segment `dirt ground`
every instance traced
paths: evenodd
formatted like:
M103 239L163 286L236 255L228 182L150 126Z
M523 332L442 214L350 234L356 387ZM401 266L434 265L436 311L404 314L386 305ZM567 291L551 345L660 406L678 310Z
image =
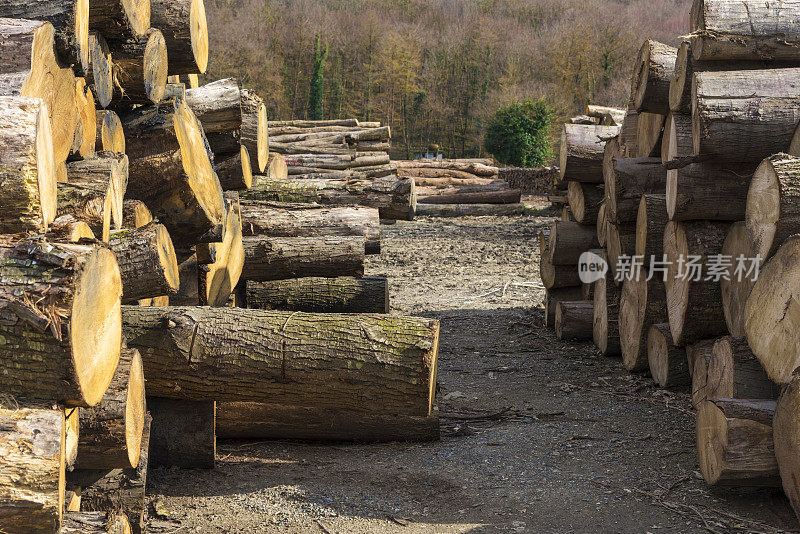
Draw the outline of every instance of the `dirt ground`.
M539 278L537 232L552 219L544 216L425 219L383 226L383 254L369 259L367 273L390 276L392 312L440 319L439 405L442 416L442 440L425 444L390 443L381 445L219 441L216 470L150 470L151 532L301 533L536 532L546 533L631 532L776 532L798 528L790 507L779 490L709 490L699 476L694 449L694 417L686 391L660 391L646 378L625 373L618 359L600 356L590 343L562 343L542 324L544 291Z

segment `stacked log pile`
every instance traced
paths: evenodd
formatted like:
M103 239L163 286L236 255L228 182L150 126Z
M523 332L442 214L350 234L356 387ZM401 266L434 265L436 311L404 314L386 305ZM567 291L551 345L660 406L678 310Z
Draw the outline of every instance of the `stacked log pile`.
M285 204L263 192L241 202L238 193L252 188L254 175L269 170L266 113L262 100L230 78L199 86L195 81L209 60L204 7L198 0L0 2L0 208L0 338L0 532L142 532L147 518L146 479L149 465L213 467L217 432L216 401L224 402L220 424L232 434L285 438L371 440L437 439L438 421L435 399L439 325L435 320L388 315L387 279L363 276L364 255L380 250L379 210L396 218L413 214L414 182L387 176L341 185L325 179L316 196L346 201ZM345 137L359 151L382 156L389 129L364 125Z
M800 518L800 496L796 481L800 473L800 433L800 353L797 341L800 319L797 309L800 248L800 110L796 83L800 54L789 42L797 33L791 22L800 16L798 7L786 1L760 5L719 0L694 0L689 37L677 49L649 40L642 46L632 81L631 100L619 136L605 144L605 191L598 230L613 272L615 261L628 276L621 285L603 278L594 284L595 343L606 353L611 342L605 333L615 332L626 369L649 374L660 387L690 386L697 413L697 452L700 471L710 486L783 487ZM572 317L580 302L560 301L561 317ZM545 286L553 270L550 266L542 271ZM575 278L574 267L563 274L565 279ZM571 214L581 213L581 203L575 202ZM570 129L595 127L569 124ZM591 150L580 153L591 161ZM555 257L546 248L542 257ZM582 243L584 252L595 245Z

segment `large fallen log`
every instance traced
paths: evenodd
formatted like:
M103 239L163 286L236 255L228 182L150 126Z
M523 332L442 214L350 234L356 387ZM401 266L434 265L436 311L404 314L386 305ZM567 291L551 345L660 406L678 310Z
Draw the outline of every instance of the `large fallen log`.
M243 201L241 205L242 211L242 233L246 236L262 235L272 237L317 237L334 235L343 236L364 236L366 241L366 253L380 253L380 225L378 209L354 206L330 207L302 204L288 204L254 201Z
M540 277L544 286L549 290L571 287L581 285L581 281L577 264L559 265L555 265L549 260L547 251L545 249L540 256Z
M692 343L701 339L723 334L727 331L722 305L722 300L719 279L710 270L715 262L714 258L721 253L723 243L731 224L724 222L700 221L670 221L666 226L663 239L664 253L668 263L665 283L667 294L667 304L670 327L675 344L681 346Z
M194 89L186 89L186 101L196 116L206 134L234 130L238 130L242 128L243 115L241 103L241 92L236 79L232 78L227 78L212 82Z
M169 74L200 74L205 73L208 61L208 48L209 44L205 8L202 0L150 0L151 8L151 26L158 29L163 33L169 53Z
M27 231L44 232L57 215L56 174L51 128L46 104L39 98L0 96L0 145L3 149L0 153L0 181L3 185L3 191L0 197L0 233L15 233Z
M216 429L218 438L249 439L289 439L293 440L377 442L399 441L407 442L439 440L439 421L438 410L434 410L430 416L386 415L375 413L365 413L343 410L246 402L219 402L217 409Z
M560 180L570 180L591 183L603 183L602 164L606 140L613 138L619 133L619 128L614 126L576 125L565 124L561 134L561 144L559 160Z
M612 161L609 167L604 168L604 177L608 220L615 223L634 223L637 219L640 201L643 194L665 194L667 176L666 170L662 165L660 158L617 158Z
M666 296L663 281L658 277L654 277L649 281L641 274L627 279L623 282L619 308L619 323L620 341L623 364L626 369L633 372L647 371L649 367L647 351L647 338L650 328L654 324L663 323L666 318Z
M526 207L523 203L509 204L426 204L420 203L416 205L416 215L420 216L437 217L485 216L507 216L522 215L526 213Z
M589 249L598 247L596 232L593 227L581 225L575 222L557 221L551 224L547 249L547 259L554 265L564 265L577 266L580 256Z
M72 69L62 66L55 54L55 40L56 32L50 23L33 20L0 19L0 39L4 44L0 52L0 95L39 97L46 103L50 121L55 165L59 166L66 160L72 146L79 117L76 102L76 82ZM20 1L9 4L9 7L26 9L29 3ZM53 3L57 5L76 4L68 0ZM86 0L79 0L79 3L87 4Z
M638 153L637 141L638 133L638 117L639 113L635 109L632 102L628 104L625 117L621 126L616 148L618 151L613 157L635 157Z
M671 220L683 221L702 219L728 221L744 220L747 194L754 168L748 164L741 165L737 164L730 165L716 162L701 162L690 164L678 169L667 170L666 196L667 210Z
M620 354L619 315L620 293L620 287L614 282L612 274L609 270L594 283L593 308L593 341L603 355L610 356Z
M365 239L361 236L334 236L275 238L264 236L243 236L244 256L244 264L240 279L247 280L260 281L317 276L333 277L338 276L363 276L365 256Z
M775 400L710 399L703 402L698 409L696 430L698 461L702 475L707 483L712 486L742 486L775 487L780 485L780 480L773 442L773 433L772 422L775 410Z
M741 270L741 263L755 257L751 250L751 243L747 237L745 222L741 221L732 224L725 239L721 252L723 258L729 258L729 264L725 270L725 275L720 280L720 285L722 300L722 307L728 332L734 336L741 337L745 336L745 307L754 283L752 276L746 276L746 272ZM745 269L750 266L745 264Z
M760 363L750 349L745 338L741 337L725 336L715 342L712 352L712 357L708 363L705 394L708 399L724 398L733 399L777 399L778 391L774 383L770 381Z
M632 80L631 98L637 111L665 115L669 113L669 98L670 82L674 71L677 52L677 49L659 42L647 39L641 48L634 69Z
M0 530L7 532L58 533L64 505L65 443L65 417L64 410L45 403L31 403L20 405L5 396L0 407L0 494L2 498L0 505Z
M96 237L90 226L84 221L78 219L71 215L64 215L55 219L48 229L48 233L44 234L46 240L50 241L61 242L77 243L84 239L94 240Z
M384 414L430 415L434 395L439 321L386 315L312 314L232 308L161 308L125 306L123 313L126 337L130 345L139 349L144 360L148 392L152 394L194 400L274 402L288 405L372 412L378 409ZM245 333L241 328L242 324L249 325ZM311 346L303 340L315 339Z
M798 453L800 449L800 376L795 374L782 390L781 394L777 402L773 420L774 451L784 492L789 499L796 516L800 516L800 487L797 482L800 475L800 457Z
M102 151L93 158L67 163L68 184L59 184L59 216L68 213L76 214L82 211L87 213L85 217L80 217L87 221L98 235L102 234L105 241L108 237L108 232L112 227L118 229L122 224L122 206L128 183L129 163L125 154ZM87 202L94 202L100 209L99 213L90 214L91 211L97 212L97 208L89 208Z
M673 341L668 322L651 325L647 338L647 353L650 373L654 381L660 386L666 388L688 385L691 381L687 358L684 349L675 345Z
M189 469L200 468L210 469L214 467L216 454L216 436L215 431L216 401L196 401L156 397L148 395L147 404L153 419L150 438L151 444L149 459L149 465L169 468L176 467Z
M288 179L288 169L283 155L276 153L270 152L268 159L267 166L264 175L267 180L284 180Z
M496 177L499 171L497 167L486 165L480 163L455 160L402 160L394 162L398 164L398 169L436 169L448 171L450 170L462 172L481 177Z
M592 339L593 333L593 302L586 300L579 301L560 301L556 304L555 319L555 333L558 338L564 340L570 339L579 340L583 340Z
M715 60L760 60L769 59L799 61L800 55L795 45L800 38L796 23L800 14L800 10L793 2L784 0L767 4L733 2L725 0L695 0L691 10L690 25L693 58L700 61Z
M120 268L123 292L121 301L128 303L142 299L175 293L178 289L178 268L175 250L168 232L163 225L154 222L137 228L119 230L112 233L109 239L109 246L116 256Z
M717 72L699 72L693 77L692 100L693 142L695 155L711 155L729 162L758 162L776 152L788 150L800 119L800 87L794 83L800 73L799 68Z
M426 196L420 195L418 200L423 203L432 204L510 204L519 203L521 199L521 191L518 189L507 189L505 190L473 191L436 194Z
M625 109L594 105L588 104L586 111L586 115L598 119L601 125L622 126L626 113Z
M800 354L797 350L797 333L800 329L800 310L797 305L800 300L800 288L796 283L800 274L800 234L789 237L768 262L761 268L748 299L745 310L745 330L749 345L771 379L780 385L791 381L793 372L800 364Z
M188 105L182 101L176 101L157 106L138 108L123 118L123 123L128 134L126 141L130 164L129 197L143 201L159 221L166 226L176 246L180 248L187 248L199 242L212 242L218 239L224 221L225 209L222 190L208 155L202 129Z
M256 200L286 202L316 203L324 205L357 205L378 208L382 219L412 220L417 206L414 179L390 177L367 180L306 179L269 180L264 177L254 178L256 183L252 189L241 193L242 200Z
M109 386L100 403L92 408L84 408L80 412L79 454L77 460L77 469L115 469L135 468L139 463L139 459L145 414L145 385L141 358L137 350L122 348L117 369Z
M368 276L363 278L347 277L312 277L260 282L246 281L246 303L248 308L255 309L298 311L313 313L389 313L389 295L387 278L382 276Z
M597 220L600 207L604 200L604 192L602 188L592 184L570 181L568 187L568 199L571 210L575 218L576 222L583 224L595 224ZM425 199L420 199L421 203Z
M99 402L113 376L118 361L121 341L120 298L122 291L119 270L113 253L103 246L91 245L22 242L4 242L0 246L0 303L4 318L0 330L5 343L0 346L0 360L14 362L14 366L6 366L0 376L0 390L7 394L59 401L71 406L93 406Z

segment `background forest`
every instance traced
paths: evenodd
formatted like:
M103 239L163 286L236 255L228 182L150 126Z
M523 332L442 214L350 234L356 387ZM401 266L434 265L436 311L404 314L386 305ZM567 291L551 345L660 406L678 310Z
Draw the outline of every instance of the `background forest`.
M677 37L687 32L690 0L206 0L211 48L207 81L232 75L266 99L270 119L309 118L309 109L320 110L324 118L352 117L382 122L392 126L394 155L405 159L434 143L449 157L484 156L483 140L488 122L500 107L527 99L543 99L555 114L554 126L568 117L582 113L587 102L624 107L628 97L631 69L637 51L647 36L677 46ZM318 71L313 84L314 65L322 59L321 100Z

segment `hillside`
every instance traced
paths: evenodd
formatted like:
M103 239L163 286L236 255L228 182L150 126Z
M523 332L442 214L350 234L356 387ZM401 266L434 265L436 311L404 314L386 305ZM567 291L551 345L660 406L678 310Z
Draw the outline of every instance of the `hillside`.
M646 36L676 45L678 36L688 31L688 0L346 0L206 0L212 57L206 80L234 76L266 98L271 119L304 118L307 114L313 43L317 34L329 49L324 73L324 118L349 117L380 121L392 125L397 156L408 157L420 148L437 143L448 156L479 155L484 122L500 105L525 98L545 97L561 119L578 113L589 102L623 106L627 99L631 62Z

